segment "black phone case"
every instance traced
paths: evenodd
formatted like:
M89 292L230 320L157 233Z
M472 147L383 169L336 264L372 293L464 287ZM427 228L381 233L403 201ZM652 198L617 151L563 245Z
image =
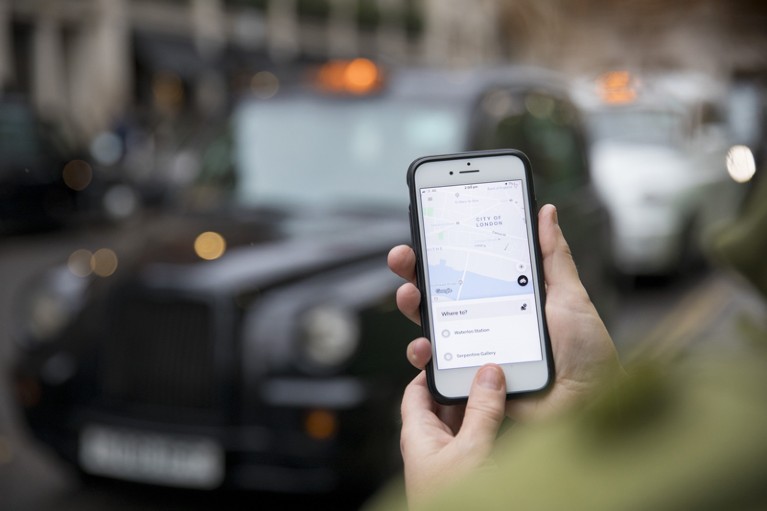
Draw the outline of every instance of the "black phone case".
M426 287L422 269L423 246L421 248L417 206L417 191L415 185L415 172L420 165L426 162L441 161L454 159L477 158L505 155L512 155L521 159L524 166L528 192L528 202L531 206L531 221L532 225L534 254L537 278L537 284L541 298L541 316L543 320L544 348L548 371L548 380L542 388L530 391L507 393L507 399L543 392L549 388L554 380L554 373L555 369L545 313L545 288L543 278L542 260L537 223L533 218L537 211L537 205L533 187L533 180L531 166L529 159L523 152L515 149L498 149L494 150L473 151L421 157L413 161L408 168L407 177L410 199L409 213L412 243L416 258L416 271L417 285L421 293L422 297L426 297ZM454 404L465 403L469 397L451 398L440 394L436 387L434 379L434 365L433 360L426 367L428 387L435 400L442 404ZM430 320L424 298L420 305L420 313L423 335L431 341Z

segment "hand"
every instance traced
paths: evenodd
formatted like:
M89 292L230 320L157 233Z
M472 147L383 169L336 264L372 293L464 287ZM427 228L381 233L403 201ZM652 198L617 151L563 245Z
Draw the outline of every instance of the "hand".
M548 392L508 401L506 414L516 420L527 420L557 413L576 405L598 388L610 383L617 375L624 374L614 344L580 280L568 245L559 226L556 210L553 205L545 205L540 210L538 220L546 293L546 318L554 356L555 381ZM401 312L416 323L420 323L419 314L420 293L415 284L415 255L410 247L402 245L393 248L388 255L388 263L392 271L407 280L397 291L397 305ZM420 338L410 342L407 351L408 360L417 368L423 369L431 358L431 348L428 339Z
M401 410L403 423L401 438L401 448L404 464L407 499L411 509L416 509L433 494L482 465L490 455L498 430L504 418L504 409L506 401L506 388L504 372L497 365L487 364L478 371L471 388L466 406L443 406L434 402L427 386L425 371L421 371L407 387L404 393Z

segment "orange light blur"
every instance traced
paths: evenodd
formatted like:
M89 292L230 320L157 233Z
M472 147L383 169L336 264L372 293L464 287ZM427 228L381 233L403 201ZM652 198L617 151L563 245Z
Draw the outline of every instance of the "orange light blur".
M363 58L359 58L351 61L346 67L344 74L346 85L349 91L354 93L361 94L372 90L375 86L379 78L379 72L378 68L372 61Z
M220 258L226 250L226 240L218 233L210 231L208 232L204 232L198 235L194 243L194 249L196 254L201 258L207 260L214 260Z
M379 67L369 59L358 58L350 61L338 60L329 61L321 67L317 75L317 85L323 90L336 93L348 93L360 95L372 92L380 87L381 75Z
M637 96L636 84L633 75L627 71L622 70L620 71L612 71L602 74L598 80L598 88L603 101L609 104L624 104L633 102Z
M346 65L343 61L330 61L321 67L318 73L317 79L319 87L325 90L338 92L339 91L343 91L343 78Z
M308 413L304 422L304 428L308 436L317 440L325 440L331 438L336 432L338 428L338 421L335 414L326 410L313 410Z

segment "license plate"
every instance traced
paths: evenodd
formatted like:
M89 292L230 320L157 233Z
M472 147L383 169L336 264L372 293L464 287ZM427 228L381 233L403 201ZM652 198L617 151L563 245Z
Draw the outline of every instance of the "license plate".
M132 481L171 486L204 489L213 489L221 483L224 473L224 458L223 451L217 443L207 438L176 436L97 426L89 426L82 431L80 436L79 459L82 467L87 473Z

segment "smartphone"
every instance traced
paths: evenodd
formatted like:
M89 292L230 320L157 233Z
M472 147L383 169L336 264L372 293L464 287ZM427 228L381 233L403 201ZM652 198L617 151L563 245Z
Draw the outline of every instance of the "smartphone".
M407 178L410 195L410 217L418 286L421 292L421 317L424 334L431 341L432 357L427 370L428 385L436 401L447 404L465 402L476 371L485 363L498 363L506 374L507 398L545 390L553 380L554 370L552 353L544 314L545 292L537 227L537 216L530 162L520 150L507 149L429 156L417 159L409 166Z

